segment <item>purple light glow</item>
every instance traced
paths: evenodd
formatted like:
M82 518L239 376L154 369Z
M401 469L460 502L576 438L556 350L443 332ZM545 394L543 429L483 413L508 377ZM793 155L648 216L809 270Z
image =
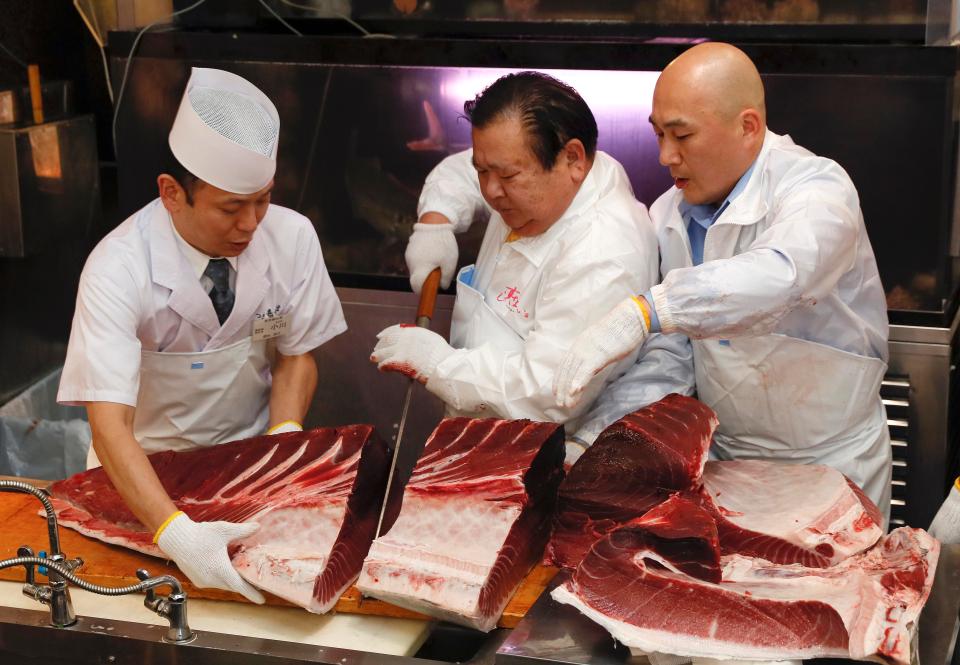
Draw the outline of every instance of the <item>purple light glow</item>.
M656 138L648 123L653 92L659 73L654 71L542 70L537 70L557 78L576 89L593 111L599 130L598 148L611 154L624 165L639 199L648 205L671 186L672 182L666 169L659 166ZM463 103L471 99L503 75L524 70L519 69L439 68L439 96L442 107L435 110L453 151L470 147L469 124L461 120Z
M575 88L595 112L602 110L625 108L641 112L644 122L649 113L653 90L660 72L637 71L557 70L539 70ZM525 70L515 69L458 69L444 71L444 81L442 85L441 94L455 104L462 106L463 102L474 97L493 82L504 75Z

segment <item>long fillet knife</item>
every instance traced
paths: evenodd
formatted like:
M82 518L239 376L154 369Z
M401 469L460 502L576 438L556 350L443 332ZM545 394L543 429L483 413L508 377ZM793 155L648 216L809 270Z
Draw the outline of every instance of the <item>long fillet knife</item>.
M416 383L416 379L410 379L406 392L396 438L385 492L374 538L380 536L386 509L389 499L397 461L414 386ZM439 284L442 272L437 268L430 273L423 284L417 311L416 326L429 329L431 320L433 317Z

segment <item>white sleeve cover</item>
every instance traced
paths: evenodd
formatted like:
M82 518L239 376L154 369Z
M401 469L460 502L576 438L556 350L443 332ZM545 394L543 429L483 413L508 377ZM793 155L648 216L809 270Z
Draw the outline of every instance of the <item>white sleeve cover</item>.
M490 208L482 196L476 171L472 162L472 148L468 150L448 156L435 167L427 177L421 192L418 205L418 219L428 212L442 213L454 226L456 233L466 231L477 216L483 214L489 216Z
M697 266L672 270L652 291L657 314L664 332L682 332L695 339L766 334L772 332L783 317L800 305L811 305L832 291L842 276L851 269L856 259L859 239L859 201L855 190L843 170L834 165L800 179L784 178L774 198L775 203L767 214L773 216L774 222L755 239L747 251L729 258L707 261Z
M625 415L660 400L669 393L693 395L695 383L692 348L689 339L684 335L677 333L670 334L654 333L647 338L635 363L603 390L596 402L584 418L578 431L569 433L569 437L589 446L604 429Z

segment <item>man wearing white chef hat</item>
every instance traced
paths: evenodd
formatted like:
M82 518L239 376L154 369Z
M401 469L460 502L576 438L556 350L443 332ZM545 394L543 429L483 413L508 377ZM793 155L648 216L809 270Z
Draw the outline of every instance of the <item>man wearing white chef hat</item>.
M194 522L173 505L147 459L146 453L197 448L261 434L298 430L317 386L317 369L311 351L346 329L341 307L325 267L317 235L308 218L271 203L280 121L273 103L249 81L223 70L194 68L169 135L170 164L157 179L160 196L125 221L100 242L87 260L82 276L58 401L87 407L93 438L89 466L101 463L130 509L155 535L154 540L197 586L233 590L258 603L264 598L230 566L227 544L253 534L256 525Z

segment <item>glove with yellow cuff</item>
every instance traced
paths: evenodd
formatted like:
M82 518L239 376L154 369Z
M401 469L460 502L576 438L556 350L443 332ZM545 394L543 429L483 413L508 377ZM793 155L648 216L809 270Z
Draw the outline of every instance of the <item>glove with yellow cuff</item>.
M304 430L301 424L292 420L286 420L271 427L267 430L266 434L271 435L292 432L298 432Z
M154 537L154 541L166 555L171 558L195 586L203 588L217 588L238 593L257 604L264 604L264 598L259 591L242 579L232 564L227 552L227 547L231 542L249 537L258 530L259 525L254 523L204 522L195 522L182 512L177 511L161 525Z
M609 365L623 358L644 343L650 328L650 318L649 307L643 298L632 297L623 301L601 319L580 334L562 360L554 377L553 392L558 405L564 408L570 408L576 405L582 392L594 376Z

